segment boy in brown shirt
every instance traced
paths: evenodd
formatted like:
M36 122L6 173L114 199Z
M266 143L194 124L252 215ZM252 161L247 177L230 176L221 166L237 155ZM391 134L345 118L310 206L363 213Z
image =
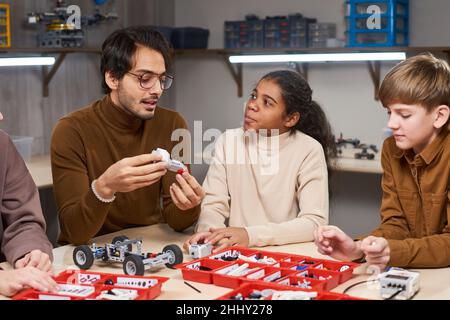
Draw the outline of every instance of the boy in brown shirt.
M369 264L383 269L388 266L426 268L427 267L450 267L450 228L449 224L450 212L450 141L449 132L450 68L446 62L438 59L430 54L423 54L408 59L394 67L386 76L380 88L379 94L382 104L388 111L389 118L388 125L394 135L384 141L381 161L383 169L382 185L383 193L381 208L381 225L367 237L361 240L355 241L335 226L325 226L318 229L315 235L315 241L319 252L340 260L350 260L365 259Z

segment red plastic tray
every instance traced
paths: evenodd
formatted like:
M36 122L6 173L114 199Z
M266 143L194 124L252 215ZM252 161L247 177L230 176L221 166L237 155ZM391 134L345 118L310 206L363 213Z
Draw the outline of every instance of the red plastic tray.
M351 279L353 275L353 271L357 265L356 263L346 262L346 263L334 261L327 260L323 260L323 262L319 264L312 267L312 268L321 269L330 272L330 274L338 275L339 277L339 282L340 284L345 282Z
M220 297L216 300L236 300L236 296L240 294L242 299L246 300L250 299L249 295L256 290L258 291L262 291L266 289L270 289L278 291L298 291L313 292L310 290L301 289L299 288L282 286L275 283L249 282L245 283ZM343 294L331 292L317 292L317 297L311 300L368 300ZM273 296L269 296L264 298L264 300L271 300Z
M295 288L306 289L314 291L324 291L325 284L324 281L322 281L310 278L294 276L287 276L275 282L278 284L293 287ZM306 283L304 282L309 282L309 287L299 287L298 284L301 283Z
M229 247L208 256L208 258L221 261L223 261L219 258L223 256L229 257L230 256L234 256L238 254L240 254L244 256L249 257L256 255L259 251L254 249L251 249L243 247L236 246L231 248ZM237 260L238 259L230 261L228 259L227 262L233 262Z
M214 271L221 268L231 265L234 262L229 262L217 260L206 258L201 258L203 259L196 260L186 263L181 264L176 266L176 268L181 269L183 278L186 280L210 284L214 282L212 276ZM200 267L205 267L211 270L201 270Z
M236 288L244 282L249 281L264 281L264 277L268 276L270 281L271 271L276 272L274 268L278 268L286 271L279 271L283 277L306 275L306 281L310 281L314 287L319 291L327 291L348 280L353 276L353 269L359 264L348 262L341 262L322 259L318 259L307 256L266 251L235 246L226 248L207 257L188 262L176 267L182 270L183 279L188 280L232 288ZM230 276L223 273L223 269L232 268L247 262L253 270L252 275ZM248 258L257 257L269 257L276 260L275 264L270 265L262 263L248 261L248 259L237 258L237 253ZM209 270L199 270L200 265L209 268ZM234 255L233 259L226 258ZM308 273L301 273L307 269ZM223 256L226 261L220 260ZM287 281L289 286L292 284ZM326 279L318 279L320 277Z
M220 297L216 300L237 300L232 298L235 297L240 293L244 299L248 299L248 297L254 290L261 291L266 289L270 289L278 291L303 291L310 292L310 290L303 290L299 288L288 287L279 285L274 283L249 282L251 283L245 283L231 291ZM271 300L271 295L263 299L266 300Z
M331 292L320 292L317 297L316 300L368 300L366 299L360 298L347 295L348 294L343 294Z
M295 275L309 278L313 278L317 280L325 282L324 283L324 289L325 291L329 291L338 286L340 278L339 275L333 274L324 270L311 268L308 268L308 269L298 272L297 271Z
M243 277L259 269L262 267L261 264L248 262L240 260L237 260L236 262L228 266L215 270L212 275L213 277L213 283L218 286L226 287L231 288L235 288L239 286L243 281ZM243 265L244 264L248 264L247 272L248 272L239 276L231 275L227 275L229 274L223 272L231 271ZM248 271L253 269L254 271Z
M296 265L309 267L313 267L318 265L324 261L325 260L319 259L317 259L305 256L297 255L292 255L288 258L283 260L285 262L291 262L296 264Z
M287 276L296 274L299 272L296 270L288 269L284 268L268 267L263 267L258 270L249 274L243 278L245 279L243 280L250 281L254 281L273 282L277 281Z
M272 266L279 267L279 262L281 261L285 261L291 258L293 256L290 254L273 252L269 251L257 251L259 252L255 255L259 255L262 258L266 257L268 258L272 258L278 262L274 264L272 264Z
M92 272L79 270L66 270L54 277L56 282L63 288L70 288L74 289L79 288L80 290L67 291L64 293L50 293L42 292L32 289L28 289L20 292L12 298L15 300L28 300L33 299L44 300L76 300L95 299L104 291L108 291L113 289L134 290L136 294L135 300L150 300L156 298L161 292L162 286L169 278L165 277L147 276L136 276L112 274L96 272ZM82 291L84 296L80 296L76 291ZM113 285L109 284L111 281Z

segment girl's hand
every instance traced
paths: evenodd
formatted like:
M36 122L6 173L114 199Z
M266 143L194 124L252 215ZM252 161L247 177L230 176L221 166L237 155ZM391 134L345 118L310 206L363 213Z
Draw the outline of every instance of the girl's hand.
M216 252L228 246L232 246L237 245L247 247L249 244L249 237L247 232L245 228L231 227L225 228L210 228L211 235L205 239L205 243L210 243L213 245L219 244L219 246L212 251Z

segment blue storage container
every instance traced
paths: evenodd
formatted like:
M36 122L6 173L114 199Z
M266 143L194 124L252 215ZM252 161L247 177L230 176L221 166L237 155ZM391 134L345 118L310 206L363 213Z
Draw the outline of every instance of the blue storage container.
M239 48L240 42L240 27L241 23L243 23L246 21L225 21L224 26L224 48L235 49L235 48Z
M247 15L246 20L238 21L225 21L224 26L224 47L233 49L236 48L304 48L308 46L308 26L318 20L307 18L299 13L283 16L267 17L263 20L254 15Z
M346 16L347 24L347 47L376 47L399 46L409 46L409 0L347 0L348 15Z
M263 20L257 19L253 19L251 20L247 20L241 24L239 40L239 48L264 48L264 24Z
M248 19L241 21L225 21L224 26L225 33L224 34L224 48L264 48L264 27L263 20L257 19Z
M310 23L308 29L308 46L312 48L323 48L327 47L327 40L336 38L336 23Z
M307 18L300 14L288 15L289 22L290 34L290 48L304 48L308 47L309 34L309 24L317 22L317 19Z
M290 47L290 28L289 19L286 17L267 17L264 21L264 43L266 48L286 48Z
M171 43L171 39L174 28L173 27L159 26L152 26L152 28L153 28L161 33L168 42Z
M205 29L193 27L185 27L181 28L174 28L171 38L174 49L205 49L208 47L209 31L208 29Z

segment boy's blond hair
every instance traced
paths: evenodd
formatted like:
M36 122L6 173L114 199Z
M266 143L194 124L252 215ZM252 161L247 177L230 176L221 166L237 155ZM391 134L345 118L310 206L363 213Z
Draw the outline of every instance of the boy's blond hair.
M424 53L419 55L411 57L400 63L390 70L384 79L379 90L379 98L385 108L392 104L399 103L411 105L422 105L429 112L439 105L450 105L450 67L446 61L436 58L430 53Z

